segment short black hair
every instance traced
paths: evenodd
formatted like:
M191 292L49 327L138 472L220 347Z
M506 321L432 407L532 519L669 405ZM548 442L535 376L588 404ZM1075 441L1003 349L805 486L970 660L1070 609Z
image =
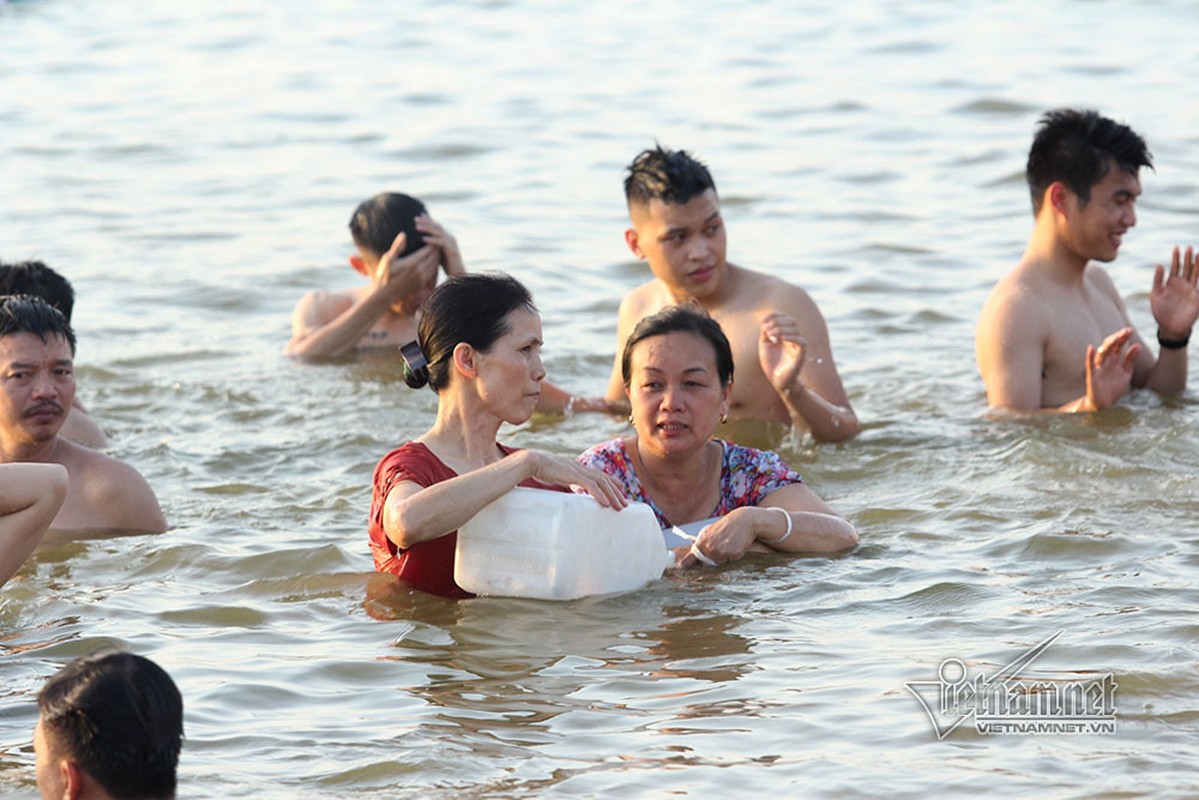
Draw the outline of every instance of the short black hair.
M62 313L41 297L25 294L0 296L0 337L20 333L30 333L38 336L43 342L47 342L50 335L62 336L70 345L72 356L76 349L76 338L70 324Z
M415 227L415 219L426 212L425 205L418 199L405 194L389 192L379 194L360 203L351 218L349 226L354 241L357 246L380 257L389 250L398 234L402 232L406 234L405 246L400 255L405 256L424 246L424 237Z
M639 321L625 343L621 356L621 371L624 384L628 386L631 379L631 355L636 345L649 338L675 332L693 333L707 340L713 347L717 373L721 386L726 386L732 381L734 372L733 357L728 339L718 322L710 317L698 304L689 302L668 307Z
M70 323L74 302L74 291L70 281L40 261L31 260L10 264L0 263L0 295L19 294L29 294L43 298L62 313Z
M647 149L638 154L628 167L624 187L628 205L646 205L655 197L667 203L683 204L710 189L716 191L715 183L706 166L685 151L673 151L656 144L654 148Z
M176 790L176 771L183 738L183 706L181 694L169 675L159 666L145 657L125 652L108 651L77 658L48 679L37 697L44 732L53 740L54 744L117 800L145 800L149 798L174 798Z
M420 388L427 384L437 393L449 384L450 363L455 347L460 343L467 343L478 352L486 352L500 338L509 332L507 316L520 307L536 313L529 290L516 279L504 273L469 273L452 277L436 287L422 305L418 333L418 343L428 365L414 369L406 366L404 380L411 388Z
M1034 214L1040 213L1046 189L1055 181L1062 182L1085 203L1089 202L1092 187L1102 180L1114 163L1134 177L1142 166L1153 168L1152 157L1143 138L1129 127L1101 115L1097 111L1062 108L1044 113L1030 149L1026 170Z

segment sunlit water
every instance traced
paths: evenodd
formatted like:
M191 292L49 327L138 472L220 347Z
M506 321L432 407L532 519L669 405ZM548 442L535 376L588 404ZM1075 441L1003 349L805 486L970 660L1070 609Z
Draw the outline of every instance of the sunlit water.
M1195 390L1170 403L1143 393L1100 415L1019 423L987 420L973 358L973 324L988 287L1018 259L1032 222L1021 171L1037 115L1058 104L1095 105L1144 132L1155 155L1135 230L1111 272L1146 335L1151 265L1195 235L1199 195L1199 8L1189 2L809 3L574 2L129 4L46 1L0 4L0 259L43 258L76 284L81 397L112 432L112 452L136 465L155 487L173 527L166 535L59 543L43 549L4 590L0 606L0 796L33 798L34 694L69 659L111 643L159 660L179 682L187 704L181 797L314 797L1186 797L1195 793L1199 538ZM622 166L653 140L693 150L713 168L724 203L732 259L805 285L827 316L841 373L865 430L842 447L786 442L781 449L817 491L859 526L863 543L852 556L784 562L767 558L659 582L636 594L566 603L399 595L373 577L364 526L371 470L381 454L429 425L435 397L404 388L392 356L309 366L282 357L291 306L309 288L354 286L346 221L358 200L387 188L418 194L458 238L471 268L509 270L530 285L543 312L551 379L597 394L607 383L619 297L648 274L623 246ZM941 742L904 683L935 680L942 660L957 657L988 675L1055 632L1064 632L1035 666L1039 675L1115 674L1119 730L1114 736L980 736L968 724ZM506 441L572 454L623 430L617 419L579 415L504 432Z

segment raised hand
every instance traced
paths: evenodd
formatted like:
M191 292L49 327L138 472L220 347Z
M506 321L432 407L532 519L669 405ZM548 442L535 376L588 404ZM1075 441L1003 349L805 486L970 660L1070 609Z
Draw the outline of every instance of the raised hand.
M1098 410L1115 404L1129 389L1136 360L1141 351L1141 345L1131 342L1133 328L1126 327L1108 336L1098 348L1089 344L1086 355L1086 394L1090 410Z
M1187 247L1184 256L1180 259L1180 249L1175 246L1168 277L1162 265L1156 265L1150 300L1153 316L1160 329L1160 334L1167 339L1185 339L1199 316L1199 262L1196 258L1192 247Z
M436 281L436 274L441 254L439 248L428 244L404 257L398 256L404 249L406 237L401 231L396 237L388 251L381 256L377 269L378 282L393 300L398 300L407 295L433 286Z
M773 312L764 318L761 324L758 345L759 360L763 371L775 389L781 393L794 384L804 366L806 342L800 334L798 324L794 318L782 312Z
M440 263L447 276L451 276L465 273L465 266L456 239L442 226L426 214L422 214L416 218L416 227L424 237L426 242L440 249L441 253Z

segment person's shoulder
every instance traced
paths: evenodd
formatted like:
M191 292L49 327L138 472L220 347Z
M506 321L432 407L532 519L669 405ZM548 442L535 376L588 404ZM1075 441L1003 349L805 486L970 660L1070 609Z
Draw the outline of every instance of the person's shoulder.
M649 309L656 304L661 305L664 292L661 284L656 278L642 284L626 292L620 303L620 314L637 314L639 319Z
M322 289L316 289L306 293L298 300L294 311L295 315L301 315L311 322L315 320L326 321L334 319L354 304L362 290L356 289L338 291Z
M736 265L728 264L729 268L733 275L740 293L756 302L768 302L771 306L784 307L816 308L816 304L807 290L801 286L783 278L762 271Z
M624 441L619 437L599 443L587 449L579 456L578 460L585 462L609 458L615 454L623 454L624 450Z
M1118 290L1109 272L1102 266L1094 262L1090 262L1087 266L1084 272L1084 280L1091 285L1100 290L1112 296L1118 296Z

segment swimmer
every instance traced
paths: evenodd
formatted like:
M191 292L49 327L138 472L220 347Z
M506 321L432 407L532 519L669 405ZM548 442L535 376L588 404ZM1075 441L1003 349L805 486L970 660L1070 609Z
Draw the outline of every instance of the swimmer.
M156 498L148 483L133 467L110 456L67 440L59 434L76 391L73 367L75 336L64 316L43 299L28 295L0 296L0 463L30 462L59 464L67 469L68 479L67 495L50 526L52 530L79 531L117 531L131 533L160 533L167 527Z
M563 491L579 486L605 507L623 508L627 504L615 480L603 472L541 450L511 448L495 440L501 425L528 422L540 397L545 374L540 357L542 342L541 319L526 288L508 275L472 274L452 277L434 290L424 305L417 340L404 346L405 381L412 388L431 387L438 397L437 416L430 430L385 455L374 471L368 533L377 570L394 574L408 587L447 597L470 597L453 578L457 529L485 506L517 486Z
M74 304L74 290L69 281L40 261L28 261L14 264L0 264L0 295L15 294L28 294L40 297L59 310L70 323ZM108 439L105 432L76 397L73 401L59 435L77 443L97 449L107 447Z
M632 226L625 233L626 243L635 256L646 261L655 279L627 293L619 307L616 357L605 398L610 407L628 410L621 364L624 343L640 320L671 305L694 300L723 328L731 343L739 377L731 393L729 417L784 422L822 442L840 442L856 436L860 427L836 369L826 323L818 307L805 290L778 278L726 262L726 233L714 182L706 167L687 153L655 147L638 155L629 167L624 187Z
M344 356L356 350L397 347L416 337L417 310L435 286L439 267L448 276L465 274L465 266L455 238L429 216L422 201L404 194L382 193L362 202L354 212L349 227L358 252L348 259L353 269L370 280L366 286L343 292L313 291L303 295L292 314L292 337L287 346L287 353L308 359Z
M1170 271L1157 265L1149 297L1160 350L1156 358L1133 326L1124 303L1109 274L1095 262L1113 262L1125 236L1137 223L1135 204L1141 192L1139 168L1153 166L1145 141L1128 127L1089 110L1058 109L1044 115L1028 156L1027 176L1036 224L1019 265L993 288L981 312L976 333L976 359L991 408L1019 411L1085 412L1110 407L1132 388L1147 387L1166 397L1184 392L1187 378L1187 344L1199 311L1199 267L1192 248L1174 249Z

